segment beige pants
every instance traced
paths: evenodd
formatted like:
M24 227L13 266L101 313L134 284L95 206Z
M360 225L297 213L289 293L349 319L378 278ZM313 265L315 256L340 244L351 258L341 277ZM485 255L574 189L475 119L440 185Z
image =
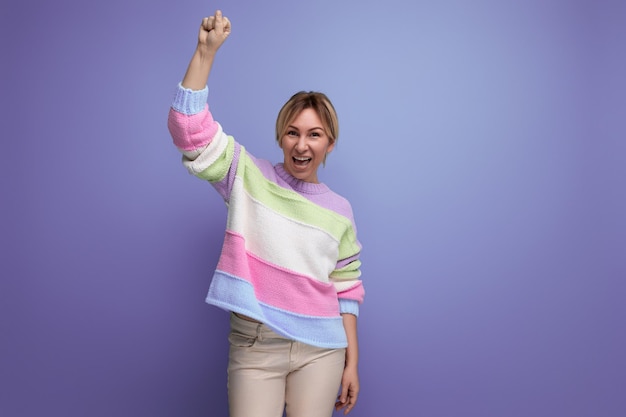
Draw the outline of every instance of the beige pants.
M331 417L337 397L345 362L345 349L328 349L316 347L291 340L277 334L262 324L248 321L231 314L231 331L229 335L230 348L228 370L228 386L230 417L282 417L284 409L288 417Z

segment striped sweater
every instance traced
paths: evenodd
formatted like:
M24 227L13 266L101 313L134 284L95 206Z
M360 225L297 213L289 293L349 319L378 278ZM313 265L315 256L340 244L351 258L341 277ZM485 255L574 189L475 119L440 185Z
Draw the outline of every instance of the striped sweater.
M214 121L207 105L208 88L196 92L179 86L168 117L168 126L176 147L183 153L183 163L192 174L211 183L224 200L229 209L222 251L205 300L210 304L251 317L262 322L283 336L315 346L337 348L348 346L341 313L357 314L365 293L360 278L360 244L357 239L351 206L347 200L330 190L326 185L301 181L293 177L279 164L273 165L267 161L255 158L231 136L224 133L220 124Z

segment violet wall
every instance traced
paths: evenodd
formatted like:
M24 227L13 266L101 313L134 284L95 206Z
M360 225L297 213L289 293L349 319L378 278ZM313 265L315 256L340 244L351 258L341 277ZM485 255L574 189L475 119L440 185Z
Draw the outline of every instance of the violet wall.
M626 415L626 335L624 331L626 279L626 3L617 1L285 1L182 1L112 0L96 2L61 0L53 2L17 2L2 4L2 95L0 321L0 415L9 417L226 416L227 314L203 302L219 254L226 208L212 188L187 174L166 130L167 108L192 52L200 19L220 7L233 23L233 33L218 56L210 82L210 103L216 119L254 154L277 162L282 154L273 141L273 123L281 104L300 89L326 91L337 107L342 125L339 144L319 177L352 201L363 246L363 276L367 293L360 320L362 392L353 416L496 417L621 417Z

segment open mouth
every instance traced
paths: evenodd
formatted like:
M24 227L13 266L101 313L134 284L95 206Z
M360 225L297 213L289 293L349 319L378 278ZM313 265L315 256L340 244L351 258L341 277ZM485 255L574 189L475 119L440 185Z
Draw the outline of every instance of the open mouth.
M312 158L305 158L297 157L293 157L294 164L297 166L304 167L308 165Z

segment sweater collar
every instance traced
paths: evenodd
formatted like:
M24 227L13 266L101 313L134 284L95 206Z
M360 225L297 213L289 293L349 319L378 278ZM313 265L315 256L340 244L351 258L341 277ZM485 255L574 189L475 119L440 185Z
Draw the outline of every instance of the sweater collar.
M321 183L314 183L303 181L294 177L285 170L282 162L275 165L275 170L279 177L292 187L296 191L301 193L312 194L321 194L330 190L325 184Z

